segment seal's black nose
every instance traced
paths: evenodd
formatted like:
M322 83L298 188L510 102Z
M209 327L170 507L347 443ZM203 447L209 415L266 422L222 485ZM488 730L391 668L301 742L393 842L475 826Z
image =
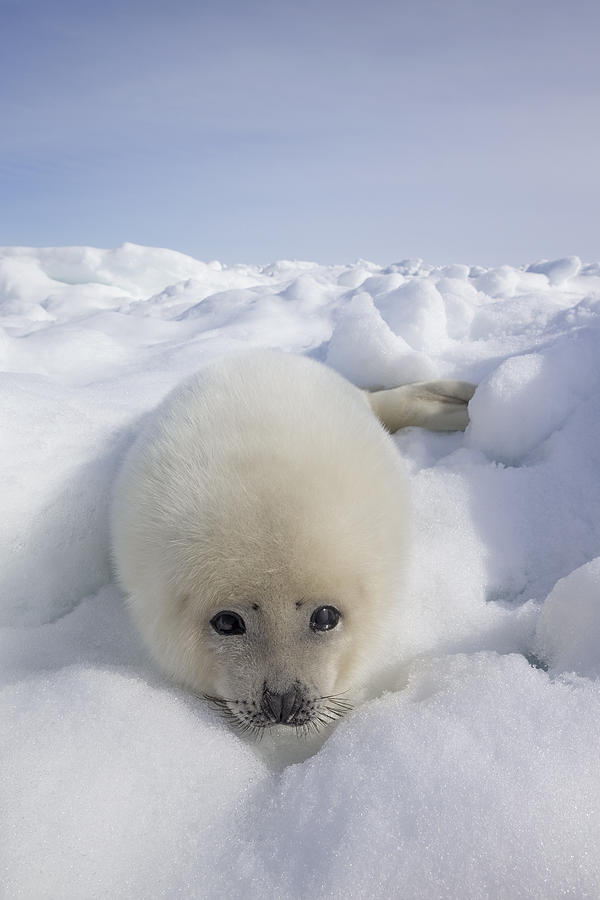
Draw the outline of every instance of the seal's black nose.
M301 698L300 691L295 686L283 693L270 692L265 686L263 693L261 705L263 712L267 718L277 723L294 724L293 720L300 708L301 704Z

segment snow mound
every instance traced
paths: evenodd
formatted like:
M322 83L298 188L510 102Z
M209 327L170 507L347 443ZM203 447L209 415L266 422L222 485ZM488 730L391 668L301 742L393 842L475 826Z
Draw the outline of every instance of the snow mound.
M330 366L361 387L374 389L384 387L389 387L408 382L435 378L438 374L435 365L426 354L413 350L403 337L394 334L379 313L371 295L361 291L341 310L328 343L326 361Z
M550 261L540 261L529 266L527 271L529 271L546 275L551 285L560 285L577 275L581 268L581 260L576 256L572 256Z
M600 557L582 566L558 581L545 602L536 629L536 651L541 658L547 661L552 673L572 672L592 678L600 678Z

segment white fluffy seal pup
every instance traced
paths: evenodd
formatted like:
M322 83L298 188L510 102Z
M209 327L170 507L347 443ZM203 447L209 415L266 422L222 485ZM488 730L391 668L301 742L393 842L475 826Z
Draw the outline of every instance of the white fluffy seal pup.
M169 676L216 703L235 724L255 732L280 723L302 730L317 729L344 713L367 675L385 637L388 610L398 594L407 526L406 482L397 452L387 432L413 423L440 430L465 428L468 420L467 405L475 387L463 382L433 382L367 394L315 360L280 352L256 350L227 357L210 364L168 396L131 447L116 482L112 512L112 547L117 573L134 620L157 663Z

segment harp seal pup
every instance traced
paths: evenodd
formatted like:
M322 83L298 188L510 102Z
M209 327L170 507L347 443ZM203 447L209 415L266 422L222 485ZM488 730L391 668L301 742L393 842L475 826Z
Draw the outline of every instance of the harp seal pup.
M112 508L112 551L119 580L127 595L131 615L157 664L172 678L217 704L233 723L252 732L280 724L317 730L347 711L384 647L389 610L400 592L408 513L405 475L388 431L413 423L438 430L461 429L468 423L467 403L475 387L463 382L420 383L373 393L363 391L315 360L278 351L253 350L223 358L207 366L168 395L131 447L116 482Z

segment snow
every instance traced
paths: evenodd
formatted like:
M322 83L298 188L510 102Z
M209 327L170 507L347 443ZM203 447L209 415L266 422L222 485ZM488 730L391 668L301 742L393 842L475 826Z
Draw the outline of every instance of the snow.
M90 248L0 248L0 464L3 468L0 543L0 895L9 898L253 897L594 898L600 896L600 353L600 266L569 257L523 267L434 266L408 259L384 268L362 259L353 265L326 266L288 260L265 266L207 264L175 252L127 244L113 251ZM412 546L407 576L375 695L347 717L323 742L299 743L289 735L269 735L258 745L237 736L200 701L165 681L152 667L129 622L111 576L107 530L108 497L119 462L146 415L177 382L211 359L241 346L277 347L319 358L361 386L379 387L436 377L471 379L480 385L470 405L472 423L465 434L433 434L410 428L393 438L412 480Z
M598 651L600 644L600 557L580 567L558 581L548 597L540 614L536 630L536 650L539 656L547 660L552 673L574 673L594 679L600 678L600 655Z

